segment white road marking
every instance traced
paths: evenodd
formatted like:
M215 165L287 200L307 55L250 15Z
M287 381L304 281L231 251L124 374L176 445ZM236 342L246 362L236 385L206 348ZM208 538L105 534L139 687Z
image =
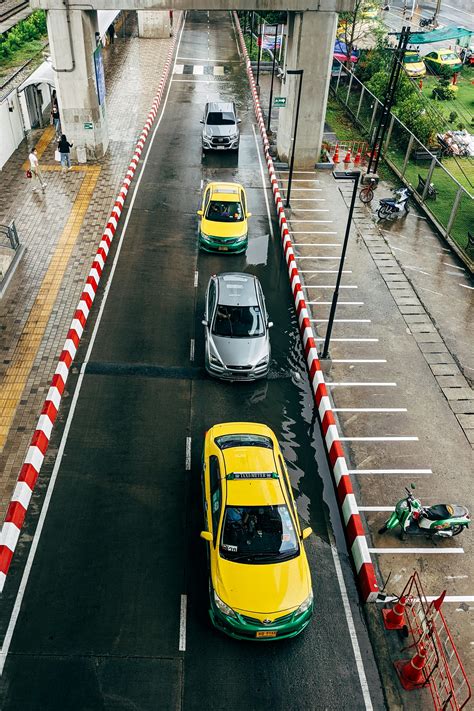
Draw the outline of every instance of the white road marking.
M333 408L333 412L378 412L376 413L383 412L408 412L407 408L372 408L356 407L354 408ZM340 361L332 361L335 362L342 362Z
M309 202L315 202L326 201L326 199L324 198L292 198L291 202L302 202L300 201ZM297 208L298 210L301 208Z
M260 154L259 146L257 141L257 137L254 125L252 123L252 127L258 160L259 164L263 187L264 188L263 192L266 208L270 234L273 240L274 236L272 221L268 199L267 190L267 183L265 179L265 175L263 170L263 166Z
M298 212L317 212L321 211L320 209L308 208L298 208ZM321 201L325 201L325 199L318 199Z
M337 342L379 342L379 338L336 338L332 337L330 341ZM326 339L322 337L316 337L315 340L319 341L323 341Z
M338 256L297 256L298 261L310 259L313 260L334 261L340 261L340 257Z
M303 286L303 289L317 288L318 289L330 289L334 290L335 285L312 285L308 284L308 285ZM354 285L340 285L339 289L358 289L358 286ZM300 270L300 273L305 274L318 273L318 271L311 271L305 270L307 271Z
M190 82L195 83L207 83L205 84L215 83L221 85L226 83L230 83L230 80L219 80L215 79L210 75L206 75L209 79L194 79L191 74L188 78L185 74L182 79L173 79L172 82L175 83L186 83Z
M340 247L342 243L299 243L293 242L293 247L307 246L324 247Z
M200 190L202 191L204 183L204 181L205 180L201 179L200 184Z
M442 262L443 264L451 268L457 269L462 271L465 272L465 268L458 266L454 264L443 262Z
M403 269L406 269L415 271L424 275L431 276L433 276L429 273L424 271L420 268L412 266L407 265L403 265Z
M337 274L339 270L300 270L300 273L305 274ZM342 274L352 274L352 270L344 270L343 269ZM328 303L332 303L330 302L305 302L308 303L321 304ZM342 302L338 302L338 306L340 303Z
M335 318L333 322L336 323L371 323L371 319L339 319ZM310 319L310 322L321 323L328 323L330 319Z
M418 289L423 290L436 295L443 296L443 294L439 292L429 289L428 288L419 286Z
M137 194L157 131L161 123L167 104L171 87L170 80L161 113L158 119L149 143L140 173L137 178L118 244L108 280L104 289L104 293L90 340L79 375L56 458L39 517L38 522L18 590L0 653L0 676L2 675L24 595L35 556L61 464L69 432L76 408L86 369L95 341L109 293L129 221L133 209ZM184 20L177 45L177 55L179 49L185 24ZM177 62L175 57L173 68Z
M294 176L296 174L314 174L314 171L296 170L294 170L293 172ZM280 169L279 168L278 173L284 174L285 173L289 173L289 170L284 169Z
M464 288L471 289L469 290L474 290L474 287L473 287L459 283L458 285Z
M367 436L365 437L339 437L339 441L361 441L368 442L372 441L375 442L382 441L387 442L391 441L395 442L404 441L419 441L419 438L416 436Z
M443 599L443 604L446 603L474 602L474 596L470 595L462 596L450 595L446 595ZM398 601L399 598L394 596L388 596L382 600L377 600L375 602L384 604L390 602ZM435 601L439 598L439 594L432 596L426 596L426 600L429 602ZM419 599L415 597L414 600ZM472 641L471 644L474 644Z
M174 74L183 74L184 69L184 65L182 64L177 64L174 69Z
M194 287L196 288L198 285L199 273L196 269L194 276Z
M320 231L316 230L310 231L297 231L289 230L290 233L294 235L299 234L320 235L330 235L337 234L337 232L327 231Z
M366 711L373 711L369 688L366 677L362 656L360 650L348 595L338 553L333 534L331 529L328 529L329 541L337 578L342 599L346 620L348 627L352 646L364 700Z
M187 436L186 438L185 453L185 468L188 472L191 468L191 446L192 442L191 437Z
M443 548L439 547L437 548L369 548L369 553L380 554L464 554L464 548Z
M433 473L431 469L349 469L348 472L350 474L407 474L412 475L427 474L431 474Z
M306 305L330 305L333 303L329 301L306 301ZM358 302L338 301L338 307L344 305L363 305L365 302ZM336 273L336 270L321 270L317 273ZM382 361L385 362L387 361Z
M303 191L312 192L319 191L319 192L323 190L322 188L304 188L292 187L292 192L295 191Z
M215 57L214 59L199 57L201 58L183 57L178 57L178 61L189 62L204 62L202 61L209 62L218 62L226 64L233 63L241 64L239 60L232 60L225 58L220 59Z
M291 217L290 218L290 222L294 224L299 223L317 223L321 221L315 220L295 219ZM329 209L314 209L311 211L316 212L329 212Z
M385 511L387 512L396 510L394 506L358 506L359 511Z
M187 595L183 594L181 595L180 616L179 641L179 651L186 652L186 624L187 602Z
M195 351L195 340L193 337L190 341L190 361L194 361Z
M466 579L470 576L466 575L449 575L444 577L449 580L462 579Z
M396 247L390 244L390 247L392 251L399 251L407 254L414 255L416 256L416 252L415 252L408 250L402 248Z
M361 386L367 386L396 387L398 383L394 382L330 382L326 381L326 387L332 387Z
M322 181L318 179L306 179L294 178L293 176L293 183L315 183L313 182L319 183ZM282 182L289 182L289 177L288 179L284 178L280 178L281 183Z

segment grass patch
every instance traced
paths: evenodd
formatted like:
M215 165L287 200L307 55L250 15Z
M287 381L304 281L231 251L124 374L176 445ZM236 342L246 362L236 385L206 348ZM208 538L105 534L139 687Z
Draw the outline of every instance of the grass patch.
M466 67L459 76L457 83L458 88L455 99L447 101L441 101L432 98L432 89L438 85L438 79L434 76L426 76L423 80L423 85L422 94L424 98L434 110L442 115L449 124L449 117L451 112L456 112L458 116L449 127L457 131L458 123L463 123L467 130L474 130L474 124L470 123L474 116L474 88L471 83L474 79L474 69Z
M257 62L258 60L258 52L257 41L255 37L253 38L252 47L252 52L250 52L250 36L245 34L244 39L246 45L250 60ZM262 53L261 62L271 62L272 58L268 51L264 49Z
M11 57L7 58L0 58L0 78L5 78L9 76L24 65L29 60L38 55L38 66L43 60L42 54L40 54L47 45L47 33L44 39L31 40L28 44L20 48L13 53Z

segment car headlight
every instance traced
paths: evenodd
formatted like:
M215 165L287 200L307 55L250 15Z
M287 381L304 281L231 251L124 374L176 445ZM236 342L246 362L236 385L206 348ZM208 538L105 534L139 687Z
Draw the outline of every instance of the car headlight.
M312 589L309 595L296 611L295 615L299 615L307 611L310 606L312 605L313 601L313 592Z
M213 592L214 596L214 601L217 607L221 612L227 616L231 617L236 618L236 614L232 608L222 601L214 590Z
M215 365L222 366L222 362L215 356L211 354L209 356L209 362Z
M268 364L269 360L269 356L267 355L258 362L255 367L258 368Z

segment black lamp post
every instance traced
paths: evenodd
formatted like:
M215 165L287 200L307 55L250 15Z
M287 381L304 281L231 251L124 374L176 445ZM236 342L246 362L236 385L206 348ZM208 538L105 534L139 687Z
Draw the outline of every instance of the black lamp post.
M277 45L278 27L278 23L274 26L275 28L274 45L273 51L273 55L272 72L270 94L268 116L267 129L267 133L270 133L271 127L271 114L273 95L274 74L275 70L276 54Z
M289 179L287 191L287 196L285 204L286 209L290 206L290 200L291 188L293 173L297 131L301 96L303 75L305 71L302 69L295 70L287 70L287 75L299 75L299 83L295 124L293 139L293 146L289 170Z
M261 55L262 40L261 29L261 20L259 16L258 25L258 32L257 47L258 51L257 64L257 72L256 85L259 86L260 61Z
M332 328L336 311L340 284L342 276L345 257L351 225L353 213L359 180L361 175L360 171L333 171L333 177L337 180L353 180L353 190L345 234L340 260L337 278L331 306L327 330L321 359L326 359L328 354Z
M250 57L252 57L253 44L253 40L254 20L254 11L251 12L250 31Z

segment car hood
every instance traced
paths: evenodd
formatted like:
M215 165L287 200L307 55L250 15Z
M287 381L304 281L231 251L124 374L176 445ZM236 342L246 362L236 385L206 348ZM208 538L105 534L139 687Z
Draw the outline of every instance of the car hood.
M234 125L223 125L211 126L207 125L204 129L205 134L209 137L227 137L235 135L237 132L235 123Z
M242 366L255 365L263 358L268 355L269 346L267 335L256 338L227 338L211 335L212 343L222 361L227 365L233 365Z
M203 217L201 224L201 231L205 234L210 236L226 238L244 237L247 233L247 224L246 220L239 222L223 222L208 220Z
M298 607L308 596L311 590L311 580L308 563L302 547L300 555L288 561L272 564L246 564L233 562L219 557L213 582L214 588L221 599L232 608L241 611L269 615Z

